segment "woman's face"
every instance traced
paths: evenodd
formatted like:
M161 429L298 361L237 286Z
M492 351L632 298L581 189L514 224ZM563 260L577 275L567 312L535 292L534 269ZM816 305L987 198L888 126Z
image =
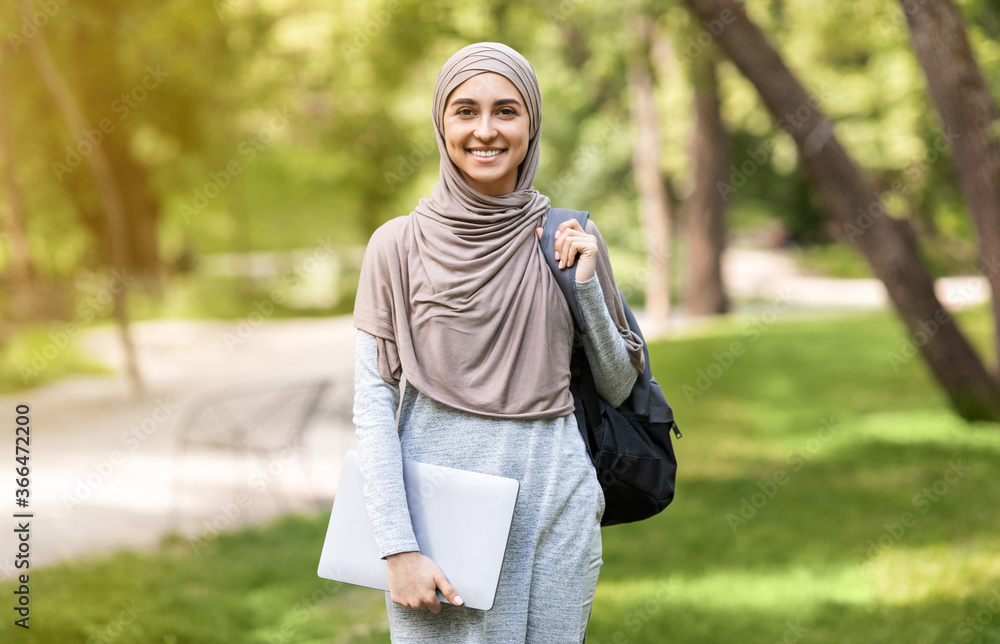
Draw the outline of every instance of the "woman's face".
M518 167L525 157L528 149L530 119L523 99L516 87L505 77L499 74L488 72L473 76L454 89L446 100L443 120L444 138L449 156L472 187L486 195L496 196L512 192L517 185Z

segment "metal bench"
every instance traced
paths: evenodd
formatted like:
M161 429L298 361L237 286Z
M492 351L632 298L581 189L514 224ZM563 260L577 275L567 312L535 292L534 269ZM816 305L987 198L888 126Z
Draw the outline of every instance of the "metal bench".
M198 395L188 403L178 420L174 451L175 461L172 465L168 528L174 530L180 529L187 481L182 471L186 457L196 450L220 450L258 464L274 464L283 453L299 454L303 446L303 438L310 423L324 406L323 412L350 418L353 394L351 384L322 379L277 380L273 379L233 385ZM266 484L268 494L278 511L291 507L276 485ZM306 466L303 470L311 487L310 471ZM234 499L238 491L235 481L232 486Z

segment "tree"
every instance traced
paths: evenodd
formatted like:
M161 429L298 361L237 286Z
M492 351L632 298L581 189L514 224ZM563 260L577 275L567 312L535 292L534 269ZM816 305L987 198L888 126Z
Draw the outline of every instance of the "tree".
M712 32L718 44L756 89L770 112L794 140L801 162L832 218L869 263L874 273L885 285L895 309L911 334L911 350L919 350L956 411L967 420L1000 420L1000 387L934 293L934 283L918 253L912 228L908 222L888 215L878 194L838 140L831 121L787 66L762 32L733 0L684 0L696 15Z
M113 170L103 149L98 145L94 145L86 159L99 189L109 237L112 243L112 263L123 270L127 270L126 214ZM30 48L41 78L48 88L64 117L70 133L87 131L87 123L76 99L56 65L41 33L30 40ZM129 325L127 310L127 282L122 282L122 288L112 290L114 311L125 356L127 375L135 393L141 393L144 387L137 363ZM22 13L26 18L31 14L27 0L21 0Z
M725 183L729 154L729 138L721 116L715 63L711 55L707 53L692 62L691 75L693 79L695 122L690 148L695 182L694 190L681 207L680 223L683 233L686 255L684 298L686 311L691 315L702 316L722 313L728 310L720 260L726 244L726 228L725 219L726 203L721 186Z
M915 51L926 76L929 92L951 143L955 168L964 198L977 228L981 255L984 259L984 272L990 284L994 319L994 347L1000 353L1000 228L1000 133L997 109L967 39L963 22L958 10L950 0L925 0L917 3L903 2L903 9L908 22Z
M633 172L638 193L641 218L644 224L649 272L646 289L646 312L652 319L664 321L668 318L670 309L670 278L671 206L660 167L661 150L660 141L660 129L650 63L649 49L656 23L644 13L635 19L639 45L630 62L628 75L634 131L633 148Z
M0 161L3 165L4 185L6 196L7 214L4 222L7 233L8 244L12 262L12 280L15 292L25 291L30 285L35 275L24 233L21 191L15 172L16 165L14 147L10 134L10 121L7 107L8 97L6 76L4 66L5 51L4 46L0 45L0 157Z

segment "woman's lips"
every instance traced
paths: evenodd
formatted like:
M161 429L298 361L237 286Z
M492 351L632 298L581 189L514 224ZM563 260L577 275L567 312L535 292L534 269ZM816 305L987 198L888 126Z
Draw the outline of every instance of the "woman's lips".
M490 163L500 158L507 150L467 150L469 156L479 163ZM481 154L486 153L486 155Z

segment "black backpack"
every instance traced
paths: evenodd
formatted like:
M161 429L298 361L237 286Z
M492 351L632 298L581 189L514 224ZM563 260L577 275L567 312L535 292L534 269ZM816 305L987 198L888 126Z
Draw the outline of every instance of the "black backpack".
M583 346L576 342L572 353L570 390L574 398L576 419L605 496L606 508L601 524L605 526L642 520L659 513L673 500L677 465L670 434L673 429L678 439L682 436L660 387L652 376L648 350L643 339L645 371L639 375L627 400L616 408L599 396ZM554 234L560 223L575 217L585 229L588 212L552 208L548 211L540 243L546 260L569 305L576 328L583 327L575 292L575 265L560 270L554 256ZM622 294L619 292L629 328L642 338L642 334Z

